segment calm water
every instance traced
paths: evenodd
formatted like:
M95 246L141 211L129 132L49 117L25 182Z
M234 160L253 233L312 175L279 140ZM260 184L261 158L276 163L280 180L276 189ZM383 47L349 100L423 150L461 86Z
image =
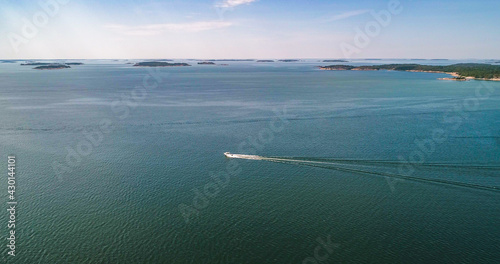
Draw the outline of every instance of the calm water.
M86 65L55 71L37 71L14 64L0 64L0 164L5 176L0 183L1 196L7 201L7 154L15 154L17 158L17 257L6 258L7 247L1 246L2 260L16 263L284 263L314 263L314 249L329 239L335 245L319 252L327 259L323 263L494 263L500 259L500 191L479 189L475 186L500 187L500 142L500 82L457 82L436 80L444 74L392 72L346 72L320 71L312 67L323 63L232 63L228 66L202 66L162 69L148 83L160 82L158 88L135 94L137 100L130 99L131 92L142 84L149 71L119 62L86 60ZM230 161L222 156L225 151L271 157L299 157L304 160L329 162L333 159L349 159L345 165L309 166L296 162L284 163L246 160ZM398 157L423 161L424 166L402 167ZM2 237L7 235L5 202L0 217ZM84 155L66 161L69 151L79 148ZM435 183L435 179L463 183L463 186ZM213 174L227 171L233 175L215 180ZM88 148L87 133L92 133L97 143ZM437 130L445 139L429 143ZM99 122L106 122L112 126L104 134ZM424 180L397 179L394 175L405 175ZM388 163L369 163L365 161L392 161ZM55 163L66 167L55 171ZM124 99L126 104L112 103ZM449 166L457 163L467 167Z

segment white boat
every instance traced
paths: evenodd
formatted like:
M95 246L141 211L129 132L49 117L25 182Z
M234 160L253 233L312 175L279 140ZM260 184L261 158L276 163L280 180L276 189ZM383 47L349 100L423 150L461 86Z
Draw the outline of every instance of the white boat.
M229 152L225 152L224 155L228 158L238 158L236 154L232 154Z

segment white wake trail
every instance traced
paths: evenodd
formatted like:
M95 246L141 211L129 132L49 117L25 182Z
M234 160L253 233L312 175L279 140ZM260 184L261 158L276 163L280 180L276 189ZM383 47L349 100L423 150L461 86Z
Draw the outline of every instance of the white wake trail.
M336 165L342 165L342 163L332 162L309 161L305 160L299 160L287 158L286 159L278 158L272 158L255 155L237 154L232 154L228 152L227 152L223 154L229 158L239 159L256 160L263 160L277 162L285 162L289 163L293 162L300 163L321 164Z
M269 161L274 162L292 164L310 166L336 170L340 171L388 177L398 178L422 182L444 184L457 186L471 188L500 192L500 187L480 185L479 184L451 181L443 179L431 179L383 172L373 171L373 168L365 168L374 166L374 164L370 165L354 164L347 164L340 162L300 160L288 158L272 158L255 155L233 154L227 152L223 154L228 158Z

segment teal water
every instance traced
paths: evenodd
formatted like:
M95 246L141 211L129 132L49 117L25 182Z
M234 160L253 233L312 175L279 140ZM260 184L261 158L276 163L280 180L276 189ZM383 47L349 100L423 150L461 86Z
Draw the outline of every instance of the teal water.
M11 263L316 263L460 263L496 263L500 258L500 191L500 129L500 83L479 81L459 82L436 80L447 75L433 73L320 71L313 67L319 62L262 64L252 63L232 63L228 66L197 66L182 68L163 68L151 76L147 69L131 67L124 62L85 61L86 65L55 71L37 71L14 64L0 64L0 166L6 172L0 184L3 200L7 201L7 155L15 153L17 160L17 195L16 257L7 257L7 247L2 245L2 260ZM300 163L226 159L222 154L227 152L331 163L327 166L309 166ZM85 134L101 131L102 137L72 166L66 161L69 151L88 141ZM332 243L323 262L313 258L318 238ZM7 212L0 215L2 238L7 234ZM138 93L146 75L149 84L159 86ZM399 157L423 163L404 167ZM112 124L107 133L102 133L102 121ZM432 140L437 130L443 140ZM393 175L407 176L423 180L399 178ZM441 181L458 182L462 185L445 184ZM129 98L135 88L136 100Z

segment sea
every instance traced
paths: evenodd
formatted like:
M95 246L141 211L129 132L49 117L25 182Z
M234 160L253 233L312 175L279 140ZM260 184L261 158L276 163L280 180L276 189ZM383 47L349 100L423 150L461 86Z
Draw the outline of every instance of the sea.
M449 75L437 73L382 71L322 71L316 67L334 64L367 65L390 63L414 63L440 65L481 61L366 59L340 63L327 63L317 58L294 62L218 61L213 65L198 65L196 60L175 60L190 63L191 67L146 68L133 66L138 60L68 60L85 64L59 70L34 70L32 66L20 66L21 61L0 63L0 194L2 198L0 263L398 263L497 263L500 259L500 82L437 80ZM261 156L264 160L230 159L225 157L224 152ZM9 157L15 161L15 183L8 180ZM15 227L9 227L10 213L15 200ZM15 231L14 250L10 232Z

